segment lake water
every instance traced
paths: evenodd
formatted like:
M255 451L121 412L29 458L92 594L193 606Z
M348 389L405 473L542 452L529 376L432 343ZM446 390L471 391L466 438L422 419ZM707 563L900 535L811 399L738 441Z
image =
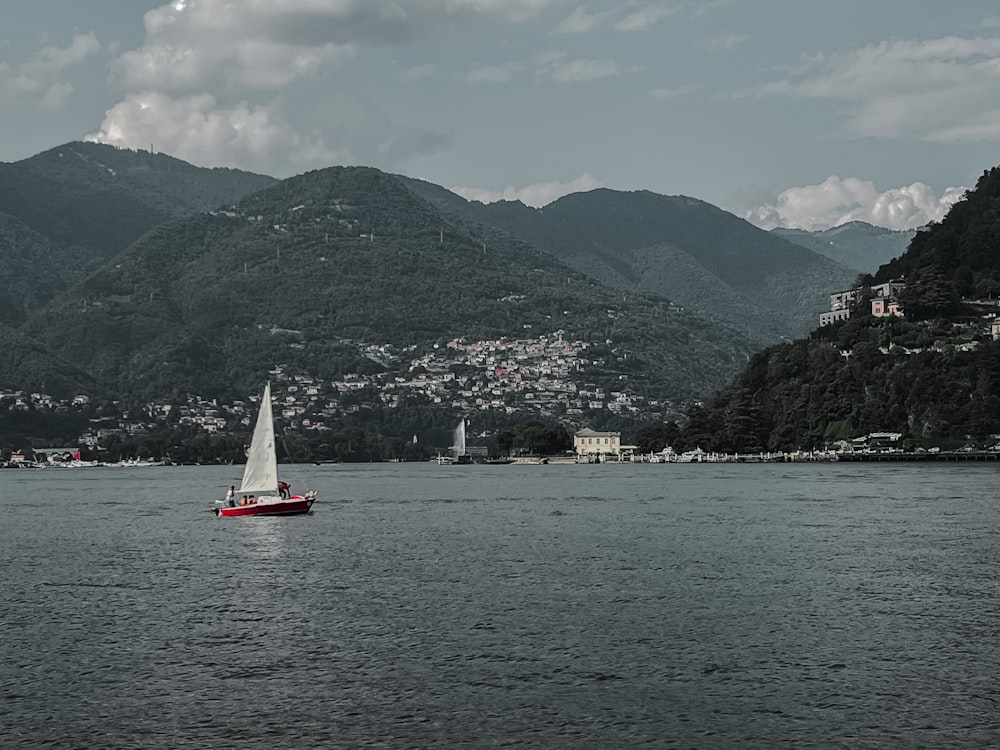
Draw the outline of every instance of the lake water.
M233 467L0 470L0 748L455 748L997 747L1000 743L1000 476L993 465L739 465L455 466L384 464L285 467L294 491L316 488L321 498L311 516L270 519L219 519L208 509L239 476Z

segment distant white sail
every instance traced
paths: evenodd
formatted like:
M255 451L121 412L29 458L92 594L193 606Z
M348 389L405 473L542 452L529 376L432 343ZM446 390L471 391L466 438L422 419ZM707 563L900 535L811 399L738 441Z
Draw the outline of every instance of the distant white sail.
M462 456L466 454L466 423L464 417L455 429L454 434L454 443L451 448L456 456Z
M267 495L278 495L278 482L275 437L272 410L270 384L268 383L264 389L249 451L240 489L242 494Z

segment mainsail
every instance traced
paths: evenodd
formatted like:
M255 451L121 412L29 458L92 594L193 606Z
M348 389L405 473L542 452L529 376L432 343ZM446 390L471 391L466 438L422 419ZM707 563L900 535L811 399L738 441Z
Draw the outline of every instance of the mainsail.
M466 423L464 417L455 429L454 432L454 443L451 447L456 457L466 455Z
M278 491L277 463L270 386L269 382L264 389L249 451L240 489L240 493L260 495L267 494L276 495Z

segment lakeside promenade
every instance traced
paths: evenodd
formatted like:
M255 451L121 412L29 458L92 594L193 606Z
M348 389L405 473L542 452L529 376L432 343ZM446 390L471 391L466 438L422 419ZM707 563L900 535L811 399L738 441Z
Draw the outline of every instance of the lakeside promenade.
M598 461L591 457L549 457L544 463L771 463L840 462L977 462L1000 461L1000 451L968 450L944 451L820 451L770 452L746 454L732 454L697 451L682 453L672 453L636 454L618 459L614 456L602 457ZM518 459L517 463L542 463L536 457Z

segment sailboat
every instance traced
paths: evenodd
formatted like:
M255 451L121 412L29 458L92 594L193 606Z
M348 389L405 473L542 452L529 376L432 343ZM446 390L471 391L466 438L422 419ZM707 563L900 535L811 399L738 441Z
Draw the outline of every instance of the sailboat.
M453 432L453 436L454 442L450 449L451 455L438 457L438 463L445 464L464 464L471 463L471 456L467 453L466 442L466 420L463 418Z
M279 490L276 450L270 383L267 383L264 389L240 487L237 494L241 499L232 499L230 504L213 510L219 516L291 515L308 513L316 499L316 491L310 491L303 495L291 495L285 498Z

